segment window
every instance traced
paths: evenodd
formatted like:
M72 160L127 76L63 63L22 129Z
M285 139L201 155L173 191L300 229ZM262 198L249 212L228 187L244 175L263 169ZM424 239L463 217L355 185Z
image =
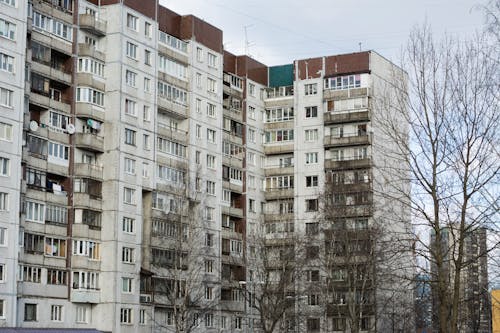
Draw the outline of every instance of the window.
M213 287L205 287L205 298L206 300L210 300L213 299Z
M173 36L167 34L161 31L157 31L159 32L158 36L159 42L160 42L166 45L171 48L173 48L181 52L186 53L187 53L187 43Z
M120 323L125 324L132 324L132 309L130 308L121 308L120 311Z
M287 129L285 130L266 131L264 139L265 139L265 143L283 142L286 141L293 141L294 137L294 130L292 129Z
M84 256L89 258L90 259L95 260L99 260L100 258L100 244L94 241L86 240L73 240L73 255Z
M45 255L47 256L60 257L66 257L66 240L64 239L60 239L56 238L46 237L45 240Z
M226 318L225 316L221 316L220 321L221 324L220 325L222 329L225 329L226 327Z
M135 190L130 188L124 187L123 196L123 202L127 204L135 204Z
M0 318L5 318L5 309L4 311L5 305L5 301L2 299L0 299ZM1 3L1 0L0 1Z
M308 304L308 305L312 306L319 305L320 295L318 294L309 294L308 296L307 294Z
M241 331L242 327L242 317L235 317L234 320L234 328L236 329L240 329Z
M215 143L216 141L216 131L211 129L207 129L207 140L212 143Z
M99 106L103 107L104 105L104 93L100 91L91 88L83 87L77 87L77 94L76 101L79 102L90 103Z
M311 84L306 84L304 85L305 89L305 95L313 95L317 94L317 84L315 83Z
M317 187L318 185L318 176L306 176L306 187Z
M212 155L208 154L207 155L207 168L214 169L216 168L216 157Z
M32 304L26 303L24 307L24 321L37 321L37 304Z
M316 223L306 223L306 234L309 235L317 235L319 232L319 224L315 222Z
M132 145L136 146L136 131L129 129L126 128L125 131L125 144Z
M12 125L5 123L0 122L0 140L11 141L12 141L12 137L13 133L12 129Z
M135 219L127 217L123 217L122 222L122 231L126 233L131 233L131 234L135 232L134 230L135 224Z
M294 188L294 176L275 176L273 177L266 177L265 182L265 189L267 190L282 189L290 188Z
M0 0L0 3L3 3L13 7L17 6L16 5L16 0Z
M306 142L310 142L317 141L318 139L318 129L307 129L309 130L305 130L305 140Z
M168 154L183 158L185 158L187 153L186 152L186 146L176 142L166 139L159 137L157 139L157 147L158 151Z
M209 117L216 118L216 105L209 103L207 103L207 114Z
M213 93L217 93L217 84L216 80L211 78L207 78L207 91Z
M205 268L205 272L208 273L213 273L214 261L212 260L205 260L204 264Z
M319 270L310 270L306 271L306 280L309 282L316 282L320 281L320 277Z
M254 143L256 142L256 133L255 129L249 128L248 129L248 141Z
M151 23L147 22L145 22L144 27L144 33L146 37L151 38L152 36L152 27Z
M16 25L11 22L5 20L0 18L0 36L8 39L15 40L16 26Z
M45 221L48 222L62 224L67 224L67 209L66 207L52 204L47 204L46 208L46 212Z
M67 285L67 272L63 270L49 269L47 269L47 284L56 285Z
M249 106L248 109L248 117L251 119L255 119L255 107L251 106Z
M39 267L23 265L19 266L19 281L36 283L40 283L41 281L41 268Z
M318 209L318 199L307 199L306 202L306 211L310 212L319 210Z
M197 123L196 128L196 136L197 138L201 138L201 125L198 125Z
M0 53L0 70L6 71L12 73L14 72L14 57L8 55L3 53Z
M51 321L61 322L62 320L62 305L51 305L51 315L50 317Z
M215 208L211 207L205 207L205 212L206 220L209 221L214 221L215 219Z
M130 174L135 175L135 163L136 161L132 159L124 157L124 163L125 173L126 173Z
M198 62L202 62L203 60L203 52L202 48L198 47L197 46L196 53L196 57Z
M265 118L265 122L270 123L274 122L278 122L292 120L294 119L294 111L293 107L279 107L281 108L266 109L265 112L266 117Z
M139 324L142 325L146 325L146 310L144 309L140 309L139 312Z
M355 75L350 75L334 77L325 79L325 89L340 90L345 89L356 88L361 87L361 76L362 75L359 74Z
M7 244L7 229L2 227L0 227L0 246L6 246ZM2 280L2 276L0 274L0 281Z
M136 59L137 57L137 45L130 42L127 42L126 45L126 55L131 58Z
M25 208L26 220L34 222L43 223L45 219L45 205L42 203L34 202L30 201L26 201L25 204Z
M208 327L213 327L214 325L214 315L212 313L209 313L205 314L205 326Z
M172 185L178 186L182 186L184 185L185 173L184 171L180 170L170 167L158 164L157 169L158 173L157 176L159 180L169 183Z
M249 83L249 95L255 97L255 84Z
M135 16L129 13L127 15L127 27L133 30L137 31L138 29L138 24L137 26L138 21L138 17Z
M50 128L54 130L65 130L67 125L68 123L69 125L69 117L66 115L51 111L50 110L49 117L50 115L49 122Z
M188 70L187 66L174 60L167 57L165 55L159 54L158 61L158 67L159 71L166 73L172 76L185 81L188 77Z
M206 185L207 187L207 194L214 195L216 194L216 183L212 181L207 181Z
M9 176L10 172L10 160L6 158L2 157L0 157L0 176Z
M256 212L255 201L254 199L249 199L249 211L254 213Z
M160 98L164 98L173 102L180 105L187 106L187 99L188 93L184 90L165 82L158 81L158 95Z
M8 107L12 107L13 91L4 88L0 88L0 105Z
M142 173L142 177L145 178L149 178L149 164L145 162L143 162Z
M122 262L127 263L134 263L134 250L133 248L123 247L122 250Z
M9 208L9 197L8 193L2 192L0 192L0 211L7 211Z
M78 72L84 72L93 74L102 77L104 77L104 64L92 58L82 57L78 59Z
M48 154L49 158L53 158L53 159L66 162L69 161L69 147L62 144L57 143L53 142L49 142L48 145Z
M151 120L151 116L150 107L145 105L143 107L143 121L145 122L149 122Z
M5 281L6 272L5 269L5 264L0 264L0 283L4 283Z
M306 118L316 118L318 113L318 109L317 106L310 106L305 108Z
M87 307L85 306L77 306L76 309L76 322L79 323L86 323L88 322L87 313Z
M137 104L136 102L129 99L126 99L125 102L125 112L127 115L136 116L137 116Z
M208 66L216 68L217 66L217 57L216 55L209 52L207 54L207 58Z
M85 289L98 290L99 288L98 279L99 281L99 273L95 272L83 271L77 271L73 272L73 288L76 289Z
M316 152L312 152L314 153L306 153L305 160L306 158L306 164L317 164L318 162L318 153Z
M131 278L126 277L122 277L122 292L127 293L131 293L132 291L132 282L135 281Z
M128 70L126 70L125 75L126 73L125 78L126 79L125 81L127 85L132 87L136 87L136 79L137 75L135 72Z

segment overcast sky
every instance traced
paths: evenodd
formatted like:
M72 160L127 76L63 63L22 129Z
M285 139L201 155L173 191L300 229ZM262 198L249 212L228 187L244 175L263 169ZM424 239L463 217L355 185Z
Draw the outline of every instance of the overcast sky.
M161 4L182 15L192 14L210 23L224 31L224 48L238 55L246 53L245 40L249 42L248 53L256 59L268 65L277 65L289 63L296 59L353 52L361 50L373 50L398 63L401 48L405 43L410 31L415 24L420 24L427 20L437 35L445 33L467 35L474 31L482 29L483 19L482 12L475 7L480 4L484 4L485 0L315 0L304 1L292 0L287 1L277 0L160 0ZM248 34L245 39L245 26Z

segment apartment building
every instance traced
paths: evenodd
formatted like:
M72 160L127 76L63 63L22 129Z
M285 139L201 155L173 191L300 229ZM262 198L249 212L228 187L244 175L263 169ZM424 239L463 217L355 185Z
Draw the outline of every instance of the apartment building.
M181 327L186 331L229 332L259 328L259 311L252 306L251 294L260 291L255 266L256 242L262 239L278 249L293 239L306 239L307 266L297 268L303 277L283 297L296 298L279 325L281 329L315 332L346 329L346 283L340 277L335 288L329 285L331 278L322 266L320 254L334 251L326 246L331 227L325 227L323 211L326 188L331 189L336 214L327 218L344 227L357 241L384 212L375 178L384 159L376 143L386 141L372 118L373 112L389 112L374 107L372 100L396 67L373 51L295 61L287 65L269 67L247 56L237 56L222 49L223 31L196 17L179 15L153 1L36 1L0 0L0 141L0 326L38 328L91 328L108 332L168 332ZM362 330L373 331L377 324L376 287L369 284L370 295L363 296ZM404 220L390 228L404 230L408 221ZM322 295L321 288L332 291Z

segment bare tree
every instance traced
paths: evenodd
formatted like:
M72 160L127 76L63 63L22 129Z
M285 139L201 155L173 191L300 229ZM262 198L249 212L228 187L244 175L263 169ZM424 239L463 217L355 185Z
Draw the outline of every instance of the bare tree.
M208 269L213 273L217 272L217 260L205 260L211 256L216 259L215 243L218 238L216 234L208 232L203 225L204 221L201 201L188 198L182 190L170 190L171 195L162 199L156 197L154 206L158 211L151 219L151 251L149 273L146 278L153 300L155 314L152 318L155 332L183 332L187 333L196 331L203 321L208 326L215 325L215 310L219 300L220 283L217 279L217 274L205 274ZM207 269L206 264L212 266Z
M500 113L498 109L499 101L498 60L491 56L489 45L481 35L470 41L461 41L446 39L440 42L435 41L427 25L412 32L405 54L403 67L408 73L408 81L395 74L395 85L386 87L388 97L375 101L392 112L380 113L378 122L391 143L385 145L384 153L395 163L382 166L392 175L399 175L399 179L388 184L390 190L384 195L392 200L398 200L411 209L415 228L416 254L426 264L420 267L429 276L434 300L434 326L438 332L457 332L472 320L487 320L469 314L465 305L467 301L465 289L470 288L470 268L487 255L489 251L497 246L498 189L500 161L498 150ZM466 244L482 230L487 230L489 238L488 246L472 252ZM410 180L412 188L410 193L401 185ZM485 307L482 301L477 306Z
M248 261L252 271L251 281L244 283L244 294L250 308L256 311L261 331L265 333L275 332L279 329L286 331L288 327L296 325L295 319L296 283L300 268L303 263L303 247L300 240L292 233L284 233L282 237L267 237L263 228L248 238L253 252L249 254Z

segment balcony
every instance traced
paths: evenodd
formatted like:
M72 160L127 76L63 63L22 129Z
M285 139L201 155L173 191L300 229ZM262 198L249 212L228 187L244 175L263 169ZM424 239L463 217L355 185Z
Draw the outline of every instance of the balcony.
M289 153L293 153L294 149L294 145L293 143L289 143L287 144L265 144L264 149L265 154L268 155L280 154Z
M264 170L266 178L268 176L288 175L293 174L294 172L294 167L292 166L285 167L276 165L277 166L267 166Z
M75 143L76 147L81 148L88 150L97 152L102 153L104 152L104 138L90 133L76 133L75 136Z
M91 87L101 91L105 91L105 86L104 79L97 79L93 74L87 73L77 73L76 79L75 83L79 85Z
M346 146L367 145L371 144L372 138L370 134L363 134L365 135L349 136L340 137L330 136L324 136L324 144L325 148L340 147Z
M158 96L158 108L162 110L159 112L163 112L167 113L175 118L182 119L187 119L188 115L188 111L186 106L177 103L161 96Z
M353 169L370 168L372 164L371 158L366 158L362 159L354 159L348 160L336 161L329 159L330 160L325 160L325 169L331 169L346 170Z
M240 158L224 155L223 158L223 164L234 168L242 169L243 167L243 160Z
M70 298L71 302L78 303L88 303L95 304L100 303L100 292L99 290L91 289L72 289L71 292Z
M93 15L85 14L80 14L79 17L79 22L80 28L101 37L105 35L106 33L106 28L107 24L106 21L97 18Z
M370 89L366 87L359 87L361 88L343 89L339 90L325 89L323 93L323 96L325 100L336 100L361 97L366 97L370 95Z
M222 209L222 214L228 215L240 218L242 218L244 217L242 208L231 207L223 206Z
M92 196L87 193L74 192L73 197L73 203L75 207L88 208L92 210L102 211L102 201Z
M58 100L51 98L50 94L46 94L34 91L29 96L30 103L38 105L48 109L54 109L62 111L69 114L71 110L71 106L68 101L64 100Z
M243 183L240 181L239 181L232 179L223 179L223 188L230 190L237 193L243 193Z
M353 111L344 113L332 112L324 112L324 124L337 124L355 122L370 121L371 117L371 113L367 110L361 111Z
M264 92L264 96L263 97L264 101L271 99L288 98L290 98L294 96L293 86L281 86L283 87L266 88Z
M243 301L233 301L221 300L220 303L220 307L222 311L226 311L237 312L243 313L245 308L245 302ZM240 287L239 284L238 287Z
M79 43L78 46L78 52L80 56L87 56L92 57L104 62L105 60L105 54L102 52L97 50L94 46L87 44L83 43Z
M44 187L40 187L36 188L31 185L27 185L26 197L31 199L45 202L62 206L68 205L68 200L66 191L54 191L50 189Z
M45 32L46 31L41 31L34 27L33 27L31 36L34 41L38 42L58 51L65 54L70 55L72 54L72 43L68 41L64 40L60 38L53 37Z
M157 134L165 138L186 143L187 142L189 137L187 131L177 129L159 121L158 123L157 130Z
M332 217L367 217L373 215L373 205L370 203L366 204L352 205L342 205L334 206L334 209L332 209Z
M279 189L267 189L265 192L265 199L268 200L275 200L289 198L293 198L294 196L294 188L283 188Z
M52 67L50 63L45 63L37 61L33 61L31 64L31 70L44 76L58 81L63 83L67 85L71 85L72 79L71 73L68 73L59 68Z
M92 105L93 104L85 103L76 103L76 107L75 108L77 117L90 118L104 123L105 115L104 109L101 109Z
M294 213L285 213L281 214L271 213L266 213L265 212L264 217L265 222L284 221L293 221L294 217Z
M103 168L104 167L93 164L83 163L75 163L74 166L74 172L75 176L90 178L101 180L103 179Z

